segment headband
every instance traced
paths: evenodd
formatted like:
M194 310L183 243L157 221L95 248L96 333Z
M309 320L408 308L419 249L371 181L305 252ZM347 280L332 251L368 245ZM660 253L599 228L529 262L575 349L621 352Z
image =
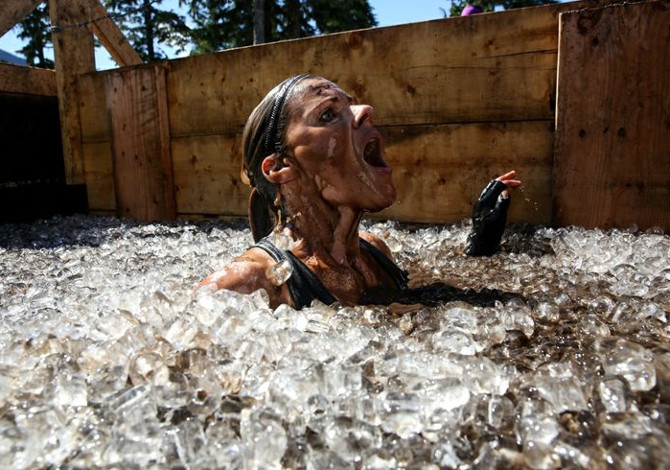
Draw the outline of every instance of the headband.
M254 177L254 171L260 162L259 161L274 152L279 152L281 143L278 138L281 116L286 99L292 90L296 83L311 75L303 73L285 80L275 95L274 102L269 116L265 125L265 138L263 144L262 151L256 152L247 169L247 175L252 184L255 184Z

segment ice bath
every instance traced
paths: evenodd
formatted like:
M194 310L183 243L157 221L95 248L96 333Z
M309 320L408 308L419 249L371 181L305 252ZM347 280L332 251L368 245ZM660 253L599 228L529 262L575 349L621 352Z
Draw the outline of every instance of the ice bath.
M564 228L520 227L508 232L502 252L486 259L461 256L470 223L436 227L406 227L389 222L368 223L366 228L387 241L400 265L409 270L413 285L440 281L464 288L496 288L520 297L487 308L457 301L403 313L389 313L388 307L310 307L297 312L285 306L270 311L263 296L203 291L191 296L203 273L217 269L253 243L244 223L216 221L142 224L111 218L75 216L19 225L0 225L0 352L0 466L4 468L85 467L190 468L540 468L661 468L670 465L670 332L666 321L670 307L670 238L666 235Z

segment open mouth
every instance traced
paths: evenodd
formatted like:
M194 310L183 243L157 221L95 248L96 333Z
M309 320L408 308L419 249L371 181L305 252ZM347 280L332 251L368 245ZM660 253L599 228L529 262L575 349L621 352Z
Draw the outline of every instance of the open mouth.
M385 168L388 166L382 155L379 139L373 138L366 144L363 155L364 161L371 166L376 167L380 167Z

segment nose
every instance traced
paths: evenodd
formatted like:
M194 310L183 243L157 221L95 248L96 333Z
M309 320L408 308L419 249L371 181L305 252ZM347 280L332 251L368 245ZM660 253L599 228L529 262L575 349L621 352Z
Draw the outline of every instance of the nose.
M368 105L352 105L351 108L354 115L354 128L358 128L367 120L369 120L371 124L374 112L372 106Z

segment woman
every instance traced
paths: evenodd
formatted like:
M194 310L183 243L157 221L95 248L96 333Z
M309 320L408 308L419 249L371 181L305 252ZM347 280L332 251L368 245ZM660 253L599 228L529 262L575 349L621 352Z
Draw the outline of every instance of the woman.
M267 291L272 309L283 303L300 309L316 299L328 304L337 302L347 306L368 302L372 293L387 292L390 297L407 289L407 275L392 262L390 251L378 237L358 230L363 213L380 211L395 202L396 192L392 180L392 171L384 159L383 139L372 123L373 111L371 106L354 104L352 98L332 82L320 77L302 74L287 79L272 90L251 113L244 130L244 175L253 188L249 206L249 219L256 244L226 267L205 279L200 286L212 285L216 288L248 293L262 288ZM488 254L491 245L497 247L504 224L507 205L506 188L519 186L521 182L514 179L515 171L497 179L475 209L474 223L481 212L480 236L474 230L468 250L471 255ZM495 232L492 243L490 227ZM281 274L288 269L289 278Z

